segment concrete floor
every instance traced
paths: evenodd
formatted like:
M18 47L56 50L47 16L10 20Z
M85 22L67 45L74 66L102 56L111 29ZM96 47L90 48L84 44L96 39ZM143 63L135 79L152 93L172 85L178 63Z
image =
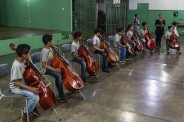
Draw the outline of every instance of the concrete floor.
M117 68L111 69L111 73L107 74L100 71L99 82L93 78L94 79L88 78L89 84L82 91L88 100L86 101L78 94L73 94L66 104L58 103L55 108L58 112L62 119L62 122L184 122L184 73L184 46L181 47L183 55L167 55L164 48L162 48L160 53L156 53L150 57L148 51L145 56L138 54L135 61L132 61L125 65L120 66L124 69L121 71ZM0 102L0 122L20 122L20 111L24 105L24 101L20 99L15 99L14 106L13 110L10 107L10 99L4 97ZM39 108L40 113L41 111L41 116L37 118L31 115L30 119L33 122L57 122L59 121L57 117L52 109L45 111ZM0 57L1 59L0 63L3 63L13 59L16 55L8 55L10 56ZM4 78L5 83L0 83L0 87L6 87L8 83L7 78Z

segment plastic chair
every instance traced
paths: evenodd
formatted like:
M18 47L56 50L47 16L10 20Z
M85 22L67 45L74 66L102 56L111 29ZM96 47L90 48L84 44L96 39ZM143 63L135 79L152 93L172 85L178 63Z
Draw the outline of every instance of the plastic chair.
M12 99L11 102L11 109L13 106L13 100L14 98L18 98L18 97L20 98L24 98L26 102L26 107L28 111L28 106L27 105L28 101L27 100L24 96L15 94L11 92L10 88L4 89L6 90L1 91L1 87L0 89L0 101L3 97L7 98L11 98ZM10 74L10 72L8 68L8 65L6 64L1 64L0 67L0 81L4 78ZM27 121L29 122L29 114L27 110Z

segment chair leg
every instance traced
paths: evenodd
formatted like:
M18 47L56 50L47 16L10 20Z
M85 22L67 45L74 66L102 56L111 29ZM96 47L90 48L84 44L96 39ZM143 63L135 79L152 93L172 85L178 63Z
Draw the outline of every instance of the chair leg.
M29 122L29 118L28 107L28 103L26 98L25 97L26 103L26 108L27 112L26 110L27 116L27 122Z

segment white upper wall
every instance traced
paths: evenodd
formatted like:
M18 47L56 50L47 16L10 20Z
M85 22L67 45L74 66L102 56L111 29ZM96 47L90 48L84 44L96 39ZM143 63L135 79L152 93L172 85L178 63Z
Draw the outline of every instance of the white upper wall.
M149 10L184 10L184 0L129 0L129 9L132 10L137 10L137 3L149 3Z

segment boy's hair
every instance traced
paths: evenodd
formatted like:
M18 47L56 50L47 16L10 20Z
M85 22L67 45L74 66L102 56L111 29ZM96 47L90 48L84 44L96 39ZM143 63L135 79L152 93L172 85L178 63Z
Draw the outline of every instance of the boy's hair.
M142 22L142 26L148 25L147 24L147 22Z
M173 22L172 25L175 26L177 25L177 22Z
M82 33L80 32L75 32L73 36L74 38L75 39L76 39L82 35Z
M42 36L42 40L45 46L46 45L48 45L46 44L52 40L52 35L48 34L46 34Z
M28 54L30 49L30 46L26 44L19 44L17 47L16 52L19 57L20 57L24 54Z
M172 28L172 26L168 26L168 29Z
M127 28L126 32L130 31L129 30L133 25L134 24L129 24L127 27Z
M96 28L94 31L94 34L101 33L101 29L100 28Z
M124 30L120 27L116 29L116 33L121 32Z
M139 15L138 14L134 14L135 17Z

